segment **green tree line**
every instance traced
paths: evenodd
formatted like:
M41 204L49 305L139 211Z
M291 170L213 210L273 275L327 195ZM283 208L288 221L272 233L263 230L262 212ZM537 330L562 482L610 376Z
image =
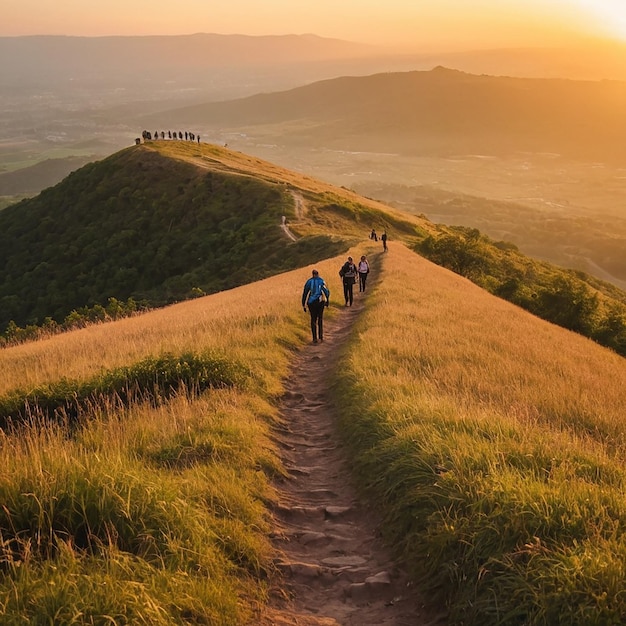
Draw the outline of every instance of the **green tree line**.
M564 269L526 257L519 252L514 244L494 241L482 234L478 229L453 226L438 236L428 236L415 246L416 250L431 260L473 281L492 293L509 301L548 321L588 337L600 344L612 349L622 356L626 356L626 294L609 284L592 278L583 272Z

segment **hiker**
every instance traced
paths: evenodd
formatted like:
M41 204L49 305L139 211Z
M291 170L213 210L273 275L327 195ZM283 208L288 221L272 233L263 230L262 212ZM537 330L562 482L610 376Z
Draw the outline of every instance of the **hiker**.
M369 264L365 255L362 255L358 265L359 285L359 292L365 292L366 280L370 270Z
M371 233L369 238L374 241L377 241L378 239L377 234L375 230L376 229L372 229Z
M302 295L302 308L306 312L308 308L311 318L312 343L323 342L323 316L324 308L329 306L329 302L330 292L324 280L320 277L317 269L312 269L312 276L305 283Z
M345 306L352 306L353 302L353 287L357 279L357 268L353 261L352 257L349 256L347 260L341 268L338 275L342 278L343 284L343 289L345 302Z
M381 236L381 240L383 244L383 250L384 252L388 251L387 244L387 236L386 231L383 231L382 235Z

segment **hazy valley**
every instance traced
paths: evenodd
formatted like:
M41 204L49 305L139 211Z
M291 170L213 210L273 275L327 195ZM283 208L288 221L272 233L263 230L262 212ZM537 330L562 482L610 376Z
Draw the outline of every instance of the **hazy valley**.
M48 187L81 164L104 157L132 143L142 130L192 130L206 141L222 144L399 206L435 221L476 227L492 237L509 240L532 256L589 272L623 287L626 283L625 259L626 175L623 114L625 88L615 62L620 49L607 48L591 56L536 50L489 51L450 55L392 56L370 47L313 37L257 38L199 35L179 38L7 38L0 41L3 50L22 60L2 67L2 79L13 88L4 94L0 131L0 206ZM490 76L443 70L428 71L438 63ZM49 72L41 73L41 54L50 56ZM121 64L123 57L132 57L132 63ZM96 77L90 69L102 68Z

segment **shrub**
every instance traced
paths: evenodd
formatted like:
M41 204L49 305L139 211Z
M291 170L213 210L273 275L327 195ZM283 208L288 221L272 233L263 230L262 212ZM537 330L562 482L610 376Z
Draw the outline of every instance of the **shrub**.
M22 422L32 417L76 420L88 407L95 405L127 405L136 399L157 403L181 391L196 393L206 388L230 386L243 382L245 370L239 365L220 356L208 354L200 355L186 353L179 356L168 354L144 359L132 365L102 372L99 376L85 381L64 379L29 391L17 390L0 399L0 424L4 426L10 423Z

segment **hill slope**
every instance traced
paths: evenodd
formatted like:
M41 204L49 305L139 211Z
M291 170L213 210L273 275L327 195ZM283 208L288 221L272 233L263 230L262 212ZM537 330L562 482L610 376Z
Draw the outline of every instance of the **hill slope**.
M18 325L40 323L48 316L60 322L75 308L105 304L109 298L142 300L154 306L247 283L345 250L351 237L364 235L374 225L394 225L397 230L410 233L426 221L399 213L347 191L320 183L255 159L206 144L171 141L134 146L77 170L58 185L0 212L0 263L6 270L0 282L0 329L13 319ZM292 242L279 226L284 215L298 232L298 241Z
M370 293L347 350L331 373L344 436L353 451L351 466L385 521L381 529L433 601L451 611L451 624L539 624L565 622L578 626L619 622L623 609L625 440L622 416L626 390L626 361L587 340L541 320L486 293L468 281L395 244L387 255L370 255L379 280ZM18 485L20 493L11 510L25 527L20 539L37 535L43 549L47 515L56 522L67 507L81 509L83 483L118 487L132 503L144 503L154 493L167 511L178 510L181 495L203 512L219 545L249 587L226 586L231 603L215 607L214 622L236 625L260 621L248 605L256 601L249 584L265 585L280 555L254 542L243 543L241 532L276 534L259 505L273 502L266 487L274 470L267 460L278 453L270 423L285 431L291 423L289 413L279 415L277 407L293 365L293 349L302 349L305 363L320 346L304 347L310 332L298 302L304 280L310 275L311 266L132 318L0 351L0 394L66 379L81 379L163 353L213 350L249 367L246 389L210 390L199 400L181 398L170 405L136 408L113 419L95 419L72 436L7 436L2 488ZM43 588L66 609L78 609L92 616L115 609L118 616L156 611L165 624L172 610L187 609L195 622L208 614L207 591L196 580L208 578L198 566L214 542L192 544L199 550L179 586L180 563L161 559L156 541L145 550L146 529L159 531L170 518L156 517L151 507L123 508L125 498L110 498L113 514L120 510L133 558L114 569L122 556L110 540L99 545L109 563L107 585L101 584L102 555L71 548L84 526L67 525L58 532L73 558L56 559L53 567L38 567L38 554L8 572L0 592L13 599L16 583L25 592ZM330 285L332 305L326 322L329 341L337 317L352 312L336 305L341 286L336 271L344 255L322 261L317 267ZM6 604L24 622L58 606L52 602ZM187 548L186 525L191 509L167 528L173 542ZM143 591L130 597L103 592L135 585ZM12 519L1 522L6 540L17 531ZM362 240L349 253L371 252ZM315 462L325 463L326 439ZM236 598L239 612L232 614L232 598ZM61 584L71 574L71 589ZM99 490L97 502L109 503ZM43 514L32 515L33 502Z

